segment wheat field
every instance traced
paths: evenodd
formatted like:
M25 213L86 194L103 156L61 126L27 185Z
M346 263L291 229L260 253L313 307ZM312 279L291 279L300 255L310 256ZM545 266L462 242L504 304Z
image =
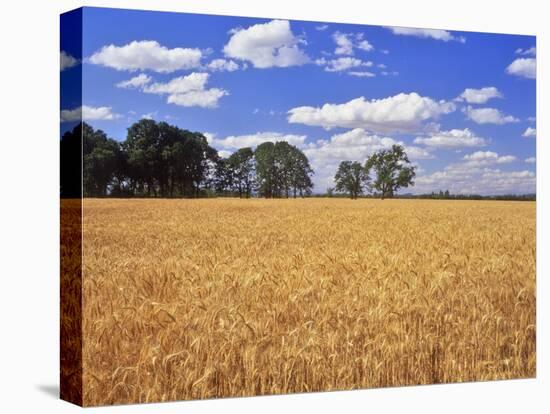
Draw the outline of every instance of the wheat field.
M535 373L535 202L342 199L265 200L255 199L142 200L84 199L83 256L83 405L96 405L349 389L533 377Z

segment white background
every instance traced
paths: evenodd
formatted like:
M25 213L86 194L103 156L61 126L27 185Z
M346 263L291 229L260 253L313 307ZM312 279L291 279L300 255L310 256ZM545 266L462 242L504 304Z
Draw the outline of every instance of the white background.
M537 89L537 152L538 224L537 247L538 294L537 327L537 379L480 383L293 395L280 397L263 397L100 408L103 412L255 412L308 411L457 413L472 412L549 412L550 375L549 358L549 285L546 279L549 268L549 213L548 192L542 183L548 178L550 156L546 139L547 134L550 92L548 88L550 27L544 1L434 0L325 1L289 0L190 0L184 1L154 0L89 0L84 3L69 0L41 1L4 1L0 15L0 271L0 412L59 413L78 411L77 407L57 399L59 352L58 206L59 80L59 14L82 5L238 15L309 20L528 34L536 34L538 70ZM484 65L482 60L471 65Z

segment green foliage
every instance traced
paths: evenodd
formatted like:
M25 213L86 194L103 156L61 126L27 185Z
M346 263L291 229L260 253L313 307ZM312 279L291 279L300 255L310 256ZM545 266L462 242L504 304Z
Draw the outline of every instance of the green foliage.
M206 138L202 134L181 129L163 122L157 123L152 120L143 119L131 126L128 130L127 139L122 145L128 157L128 175L130 188L132 193L141 195L169 197L177 195L189 197L197 197L200 193L202 184L205 184L207 176L210 172L212 162L217 158L217 152L208 145Z
M371 155L367 160L365 164L365 170L368 175L373 171L376 175L371 187L380 193L382 199L393 197L399 188L405 188L414 184L413 180L415 176L415 167L411 165L407 155L401 145L393 145L391 149L379 151Z
M83 160L83 183L85 196L106 196L109 185L117 172L122 155L121 149L119 143L112 139L108 138L104 132L100 130L96 130L84 123L82 127L83 148L82 152Z
M336 192L343 193L348 193L351 199L357 199L359 195L363 194L366 188L368 189L370 178L367 172L359 162L346 161L342 161L339 166L334 179L336 185L334 189Z
M61 141L62 162L61 195L80 197L80 172L82 167L83 175L84 195L88 197L117 196L191 197L221 195L235 195L248 198L257 192L266 197L301 196L310 194L313 185L310 177L313 173L306 156L297 148L285 142L264 143L254 151L250 148L241 148L225 159L219 157L216 150L208 145L206 137L201 133L184 130L166 123L143 119L129 126L125 141L121 143L107 137L103 131L95 129L85 123L80 124L72 131L64 135ZM77 162L83 160L82 166Z
M270 142L263 143L257 147L255 153L258 190L261 195L267 198L280 197L298 196L310 195L313 187L311 176L314 173L309 164L309 161L303 152L296 147L284 141L274 143Z
M255 164L254 153L252 149L248 147L238 150L229 156L227 163L228 172L232 178L230 180L232 189L237 192L240 198L245 197L249 199L255 187L256 178L255 177Z

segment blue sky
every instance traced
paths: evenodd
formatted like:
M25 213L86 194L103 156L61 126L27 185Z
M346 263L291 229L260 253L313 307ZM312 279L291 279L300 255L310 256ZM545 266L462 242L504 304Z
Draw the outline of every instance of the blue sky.
M404 191L418 193L449 189L454 193L502 194L535 192L536 109L535 104L536 63L535 36L526 36L341 24L95 8L84 8L83 13L83 43L78 45L71 33L61 33L61 76L64 85L77 82L82 68L82 97L72 88L63 88L61 99L61 133L72 128L80 117L118 141L125 139L127 126L144 117L171 123L190 130L203 132L220 154L226 156L241 146L254 146L266 140L286 140L302 149L308 157L316 174L313 179L317 193L333 185L332 178L341 159L363 161L371 153L398 143L404 145L411 160L418 168L415 186Z

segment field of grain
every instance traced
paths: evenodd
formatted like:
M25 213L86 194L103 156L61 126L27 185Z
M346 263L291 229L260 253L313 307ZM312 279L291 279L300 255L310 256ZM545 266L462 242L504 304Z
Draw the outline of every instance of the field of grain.
M95 405L315 391L531 377L535 376L535 202L308 199L301 200L217 199L183 200L84 200L83 284L83 345L84 405Z

